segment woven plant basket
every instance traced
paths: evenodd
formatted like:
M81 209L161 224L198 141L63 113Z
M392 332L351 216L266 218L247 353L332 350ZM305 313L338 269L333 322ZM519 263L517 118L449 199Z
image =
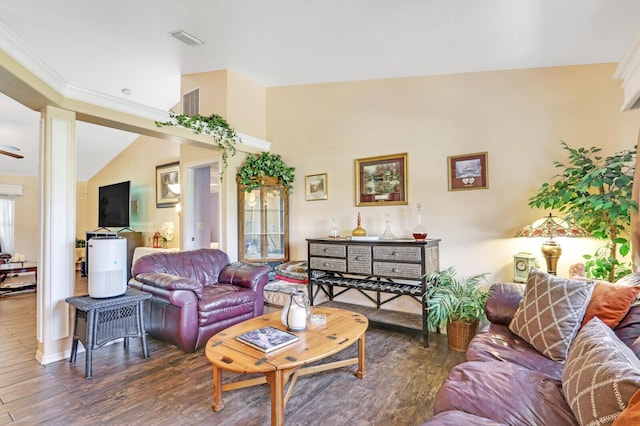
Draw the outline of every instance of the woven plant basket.
M448 345L450 349L461 352L466 352L469 343L477 332L479 321L476 320L472 322L454 321L447 323Z

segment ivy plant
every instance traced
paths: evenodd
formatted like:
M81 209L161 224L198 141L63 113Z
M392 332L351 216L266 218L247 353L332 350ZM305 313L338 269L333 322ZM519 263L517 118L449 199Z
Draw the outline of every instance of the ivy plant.
M169 112L170 120L165 122L155 122L156 126L160 127L169 126L178 126L190 129L197 134L206 134L212 136L217 147L222 153L222 159L223 165L221 175L222 176L228 165L228 158L236 155L237 151L237 145L241 140L233 129L222 116L215 114L208 116L202 116L198 114L191 116L183 114L176 114L171 111Z
M543 183L535 195L529 199L529 206L544 209L554 209L564 214L566 218L585 228L596 239L606 240L606 244L598 249L594 254L584 254L587 277L603 279L613 282L631 272L631 263L619 261L618 255L625 257L630 251L629 227L630 223L630 212L638 212L638 203L632 199L632 190L636 153L636 148L622 151L606 157L599 155L601 149L595 147L574 149L562 140L562 147L567 151L569 158L568 163L554 162L560 173L552 178L550 183Z
M290 167L284 162L279 154L274 154L266 151L258 155L250 154L243 165L239 169L237 175L238 181L242 186L243 191L249 192L260 187L264 182L264 177L272 177L278 179L279 183L285 187L290 192L293 188L292 184L295 178L295 167Z

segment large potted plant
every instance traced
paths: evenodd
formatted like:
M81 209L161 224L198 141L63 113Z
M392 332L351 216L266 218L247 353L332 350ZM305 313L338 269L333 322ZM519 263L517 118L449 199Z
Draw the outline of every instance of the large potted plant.
M446 323L449 347L454 350L464 352L467 348L469 341L477 332L479 321L484 315L484 308L488 293L479 287L486 279L486 273L477 275L467 278L462 277L458 278L454 266L445 270L433 273L425 276L429 284L425 294L427 309L427 322L430 328L439 328L442 324Z
M621 262L618 256L626 256L630 250L630 240L629 236L630 214L638 212L638 205L632 196L632 191L636 154L635 150L625 150L605 157L600 154L601 149L597 147L573 149L566 142L561 142L562 146L568 153L569 159L567 163L553 162L559 173L553 177L551 183L543 183L534 196L529 199L529 206L545 209L555 209L564 214L567 219L573 221L590 232L593 238L605 240L607 242L594 253L584 255L587 276L606 280L613 282L631 272L630 263Z

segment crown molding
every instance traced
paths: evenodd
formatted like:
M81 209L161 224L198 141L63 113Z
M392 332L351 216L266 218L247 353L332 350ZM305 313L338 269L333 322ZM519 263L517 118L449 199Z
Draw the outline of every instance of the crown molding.
M0 49L4 50L8 55L12 57L23 66L59 93L63 93L67 83L62 76L45 63L38 57L12 32L3 24L0 21Z
M100 92L76 86L68 83L63 90L62 95L67 98L93 105L144 118L156 121L165 121L169 120L169 112L160 109L135 102L121 99L117 97Z
M640 107L640 31L638 31L627 50L614 74L614 78L623 80L622 86L624 93L624 100L621 110L626 111Z
M164 122L169 120L169 112L153 107L71 84L38 57L8 28L0 22L0 49L5 52L46 84L63 96L64 98L81 102L103 108L150 120ZM261 150L269 150L271 143L265 140L245 134L238 134L245 146Z
M248 135L236 132L243 144L250 147L257 149L261 151L269 151L270 149L271 143L268 141Z

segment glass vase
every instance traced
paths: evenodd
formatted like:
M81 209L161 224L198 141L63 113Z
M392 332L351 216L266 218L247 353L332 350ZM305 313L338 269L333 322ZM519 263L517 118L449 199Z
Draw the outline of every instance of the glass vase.
M309 320L311 313L309 302L304 290L293 290L290 294L288 299L283 308L281 315L281 322L291 331L304 331L307 327L307 323Z
M336 224L336 219L334 218L336 217L332 218L332 226L329 232L329 237L332 238L340 238L340 234Z
M427 230L422 224L421 221L421 203L417 203L417 224L412 233L413 238L417 241L424 241L428 235Z

